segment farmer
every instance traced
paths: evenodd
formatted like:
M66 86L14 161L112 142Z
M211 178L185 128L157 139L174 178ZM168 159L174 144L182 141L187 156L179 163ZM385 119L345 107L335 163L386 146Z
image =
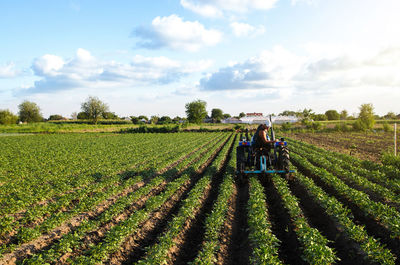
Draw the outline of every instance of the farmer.
M271 127L271 122L268 120L266 120L265 124L260 124L257 129L255 133L252 138L252 146L256 148L261 148L266 147L267 144L272 142L271 140L270 142L270 137L268 135L269 128Z
M257 129L251 140L252 141L251 145L253 150L251 153L250 163L253 164L255 163L255 168L260 168L260 157L263 156L269 157L271 149L273 148L273 145L274 141L271 141L269 135L268 137L268 132L271 126L271 123L268 119L264 124L260 124Z

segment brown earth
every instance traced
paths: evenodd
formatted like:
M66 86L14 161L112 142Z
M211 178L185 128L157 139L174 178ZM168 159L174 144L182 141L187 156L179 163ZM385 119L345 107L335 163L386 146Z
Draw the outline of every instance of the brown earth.
M393 133L385 133L381 132L377 133L343 132L332 132L328 133L286 133L282 134L284 137L288 137L306 142L328 150L349 154L363 160L370 160L376 162L380 162L380 157L383 152L392 151L394 147L394 137ZM400 153L400 148L398 144L397 149Z

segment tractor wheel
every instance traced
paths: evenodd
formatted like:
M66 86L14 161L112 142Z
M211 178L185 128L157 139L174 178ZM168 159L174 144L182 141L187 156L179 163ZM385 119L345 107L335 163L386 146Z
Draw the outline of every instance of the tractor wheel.
M283 174L287 180L291 179L291 176L289 172L290 168L290 160L289 151L286 147L282 147L282 148L279 154L279 169L288 172Z

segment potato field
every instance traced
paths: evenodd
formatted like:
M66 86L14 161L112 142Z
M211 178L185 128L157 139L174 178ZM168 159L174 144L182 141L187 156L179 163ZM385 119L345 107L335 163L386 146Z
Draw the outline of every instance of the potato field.
M325 150L314 145L293 139L286 139L290 150L291 168L296 170L293 180L287 180L279 175L252 175L243 183L236 182L236 148L240 137L239 133L225 132L205 133L182 132L174 133L119 134L115 133L81 133L8 136L0 137L0 264L296 264L400 264L400 169Z

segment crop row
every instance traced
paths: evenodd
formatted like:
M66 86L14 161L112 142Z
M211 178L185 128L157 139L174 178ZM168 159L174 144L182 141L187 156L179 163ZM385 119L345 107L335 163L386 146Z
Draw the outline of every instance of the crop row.
M371 181L364 177L357 174L353 171L347 170L342 167L340 161L334 158L327 155L321 156L321 153L310 148L304 147L300 147L300 145L297 145L298 149L302 148L302 152L307 152L307 158L314 164L318 166L322 167L326 169L331 173L341 178L345 182L350 184L355 185L371 192L379 195L386 202L391 202L396 203L400 205L400 197L395 193L389 189ZM315 158L318 157L318 159Z
M116 202L96 218L84 222L72 233L66 235L60 239L58 243L54 244L51 249L43 253L36 255L29 259L23 261L28 264L39 264L44 261L49 260L54 260L58 258L63 254L67 252L71 252L80 245L80 241L88 231L95 231L100 226L113 219L117 215L121 213L130 204L147 194L153 189L169 178L173 177L171 172L166 172L166 173L158 177L153 178L148 184L134 192L131 193L124 197L119 198ZM188 158L180 162L176 167L176 169L180 170L186 167L191 163L199 159L204 153L208 154L215 150L209 147L215 143L210 142L203 146L206 151L197 152L194 156ZM195 162L192 167L184 171L183 175L193 171L193 166L199 166L205 161L200 159L199 161ZM219 142L224 141L228 135L225 135L223 138L219 139Z
M321 188L315 184L313 180L305 176L298 171L296 174L296 180L300 185L304 187L307 192L318 205L322 207L330 218L334 220L340 230L343 230L348 237L355 242L360 245L360 247L366 254L371 261L380 263L381 264L395 264L396 259L391 252L382 245L378 240L373 237L368 235L363 226L355 224L350 210L346 207L334 197L330 196Z
M394 208L379 202L376 202L370 199L368 195L363 192L354 189L348 186L341 180L323 168L316 167L308 161L305 157L312 157L313 160L318 160L321 156L310 154L300 150L296 150L301 156L294 153L291 156L293 161L303 169L307 170L311 174L320 179L329 186L331 186L337 193L356 205L363 211L391 231L392 236L399 238L400 236L400 213Z
M152 136L154 139L142 135L127 137L125 135L116 137L112 135L99 137L98 135L89 137L84 135L53 136L18 137L20 142L8 138L5 142L10 141L9 145L5 145L4 153L1 151L2 161L6 161L0 165L1 170L7 172L0 181L4 183L0 188L0 216L26 209L33 204L51 198L55 195L64 193L99 181L99 177L114 175L119 172L128 170L134 165L139 165L174 146L184 138L188 143L200 138L207 139L207 135L201 134L194 135L182 134Z
M268 216L268 211L266 205L266 197L262 186L255 176L251 176L249 179L249 198L247 207L248 215L249 237L250 243L252 247L252 252L250 259L251 264L268 264L272 265L277 264L283 264L277 255L280 242L272 232L272 228Z
M327 246L328 241L317 229L310 227L299 205L298 199L292 194L285 180L280 177L282 176L274 175L272 178L274 185L283 202L284 207L286 208L292 220L297 237L303 248L303 259L310 264L318 265L334 263L338 259L332 249Z
M229 201L233 194L234 177L236 169L236 148L233 148L229 162L228 162L226 170L223 176L223 180L219 189L218 196L209 215L207 217L205 221L205 230L204 237L201 249L192 264L212 264L217 262L217 258L216 255L220 245L220 234L224 224L226 220L227 215L229 206Z
M142 180L142 176L132 178L121 182L117 175L112 178L104 178L107 180L96 186L94 185L96 189L90 188L79 198L73 198L73 200L79 199L79 202L67 211L64 211L53 213L40 224L33 227L21 227L18 229L16 234L17 244L27 242L39 236L43 233L48 232L56 227L80 213L92 210L97 205L111 196L115 195L132 186ZM158 164L158 168L155 170L159 170L167 164L171 163L170 156L166 156L164 161ZM183 148L184 152L190 150L194 146L188 144ZM12 245L7 247L11 249L16 245ZM172 151L180 147L175 146ZM182 153L179 151L178 155Z
M109 146L103 139L90 138L82 136L78 137L66 136L50 136L46 137L40 136L35 136L34 138L28 137L23 138L19 137L20 142L11 141L14 139L8 139L10 146L4 146L5 153L4 158L6 162L1 168L8 173L4 177L5 184L0 189L0 202L2 205L1 214L12 213L29 206L34 203L45 200L52 197L57 194L61 194L75 188L87 185L96 181L98 175L107 175L111 174L121 167L122 160L113 162L110 158L118 154L120 146L113 146L112 140ZM143 147L149 142L143 141L143 145L140 145L143 139L139 137L139 141L132 145L133 148ZM90 156L88 150L91 150Z
M175 240L181 232L185 223L190 222L196 217L196 210L201 206L206 189L210 185L212 177L220 171L228 154L235 137L231 137L231 138L218 155L213 162L213 163L205 172L203 176L190 191L186 199L184 199L178 212L170 222L168 223L166 231L161 235L159 237L156 244L152 245L147 251L146 257L136 263L138 264L166 264L168 260L168 251L176 244Z
M365 161L363 162L354 157L325 150L309 144L294 140L290 140L291 144L297 148L305 148L310 151L317 152L324 155L324 157L333 163L341 166L342 168L359 175L369 180L379 184L391 190L396 193L400 193L400 179L392 178L387 176L383 171L379 171L379 167L382 170L379 166L374 166L374 170L371 165L369 170L362 165L367 163L373 165L378 165L378 164L370 162Z
M24 225L33 223L37 220L42 219L46 221L43 223L53 223L54 218L57 218L59 221L50 226L49 229L68 218L68 215L64 218L60 217L61 213L58 211L61 209L68 209L69 206L74 211L75 205L70 205L74 202L79 201L82 206L86 198L90 195L95 196L99 193L107 192L107 188L121 184L124 189L126 186L120 176L114 175L111 177L102 177L99 181L94 183L83 189L77 189L73 192L64 194L60 196L50 203L37 205L28 208L21 218L17 220L12 216L5 216L0 219L0 226L3 235L8 232L16 229L21 226L16 232L19 241L25 242L33 238L24 236L27 233ZM171 156L165 156L159 161L158 168L162 168L170 163L171 163ZM186 152L201 142L199 140L187 144L182 149L182 152ZM140 160L136 163L141 163L141 167L147 166L147 164ZM160 152L162 154L170 154L170 150L164 150L164 153ZM140 178L135 183L127 183L131 186L136 183L144 179ZM42 228L36 228L38 233ZM173 148L181 151L177 147Z

